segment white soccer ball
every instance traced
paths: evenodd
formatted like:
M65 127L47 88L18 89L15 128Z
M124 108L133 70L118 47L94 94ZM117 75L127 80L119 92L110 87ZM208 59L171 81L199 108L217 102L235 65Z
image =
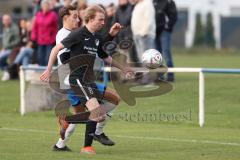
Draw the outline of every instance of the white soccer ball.
M143 62L146 66L147 67L151 69L153 69L157 68L161 66L163 61L162 55L158 50L154 49L149 49L145 51L142 56L142 64Z

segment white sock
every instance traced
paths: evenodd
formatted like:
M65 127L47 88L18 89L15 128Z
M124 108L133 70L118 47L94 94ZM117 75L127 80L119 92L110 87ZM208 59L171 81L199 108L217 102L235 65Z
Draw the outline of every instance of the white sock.
M110 110L106 115L106 119L103 121L99 123L97 123L95 134L98 135L102 134L103 133L103 129L106 125L107 123L111 118L113 114L112 111L113 113L113 109L115 109L116 105L113 104L109 102L105 101L104 102L104 107L111 108L111 112Z
M66 146L64 142L65 141L61 139L63 138L59 138L58 143L57 141L56 145L58 148L62 148Z
M69 141L70 137L73 133L77 125L78 124L69 124L69 125L65 133L65 137L64 142L65 144Z
M69 124L69 125L65 133L65 138L63 141L62 138L59 138L58 143L57 141L56 145L58 148L62 148L66 146L66 144L69 140L71 135L72 135L76 127L76 124Z

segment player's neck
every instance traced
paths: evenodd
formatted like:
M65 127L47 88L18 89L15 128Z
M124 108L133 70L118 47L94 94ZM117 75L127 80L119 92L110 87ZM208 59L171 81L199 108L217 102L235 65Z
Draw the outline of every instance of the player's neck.
M73 30L71 27L65 24L64 23L63 28L64 28L71 31L72 30Z
M92 33L92 34L96 32L94 28L87 24L86 25L86 29L87 27L88 31Z

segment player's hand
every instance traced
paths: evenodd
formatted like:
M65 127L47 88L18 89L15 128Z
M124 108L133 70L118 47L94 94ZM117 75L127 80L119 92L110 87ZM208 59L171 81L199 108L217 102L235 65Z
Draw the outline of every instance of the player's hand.
M44 82L48 82L51 75L51 71L47 70L45 70L40 76L40 80Z
M117 35L123 27L121 24L117 23L115 23L111 28L109 32L110 35L113 36L113 37Z
M133 68L128 67L124 67L123 72L125 75L127 79L131 79L135 78L135 74L137 74L131 69Z

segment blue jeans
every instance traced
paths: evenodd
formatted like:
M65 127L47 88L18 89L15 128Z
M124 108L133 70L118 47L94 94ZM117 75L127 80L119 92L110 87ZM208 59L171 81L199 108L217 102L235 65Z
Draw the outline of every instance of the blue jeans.
M145 50L150 49L155 49L155 45L154 38L148 35L144 36L134 35L133 37L136 48L138 60L138 62L141 62L142 56Z
M0 68L3 70L5 70L8 65L7 60L10 55L12 51L11 49L6 49L8 50L5 50L1 52L0 53Z
M157 50L159 50L163 55L164 60L165 60L168 67L173 67L173 62L171 52L171 33L167 31L163 31L160 36L157 36L156 39L156 44ZM172 73L168 73L167 75L167 79L170 80L174 80L174 74Z
M32 48L26 47L21 47L20 51L16 58L14 62L14 64L18 64L27 65L29 64L33 54L34 50Z
M52 49L54 45L38 45L37 54L38 60L38 64L41 66L47 66L49 57L50 55L51 49Z

